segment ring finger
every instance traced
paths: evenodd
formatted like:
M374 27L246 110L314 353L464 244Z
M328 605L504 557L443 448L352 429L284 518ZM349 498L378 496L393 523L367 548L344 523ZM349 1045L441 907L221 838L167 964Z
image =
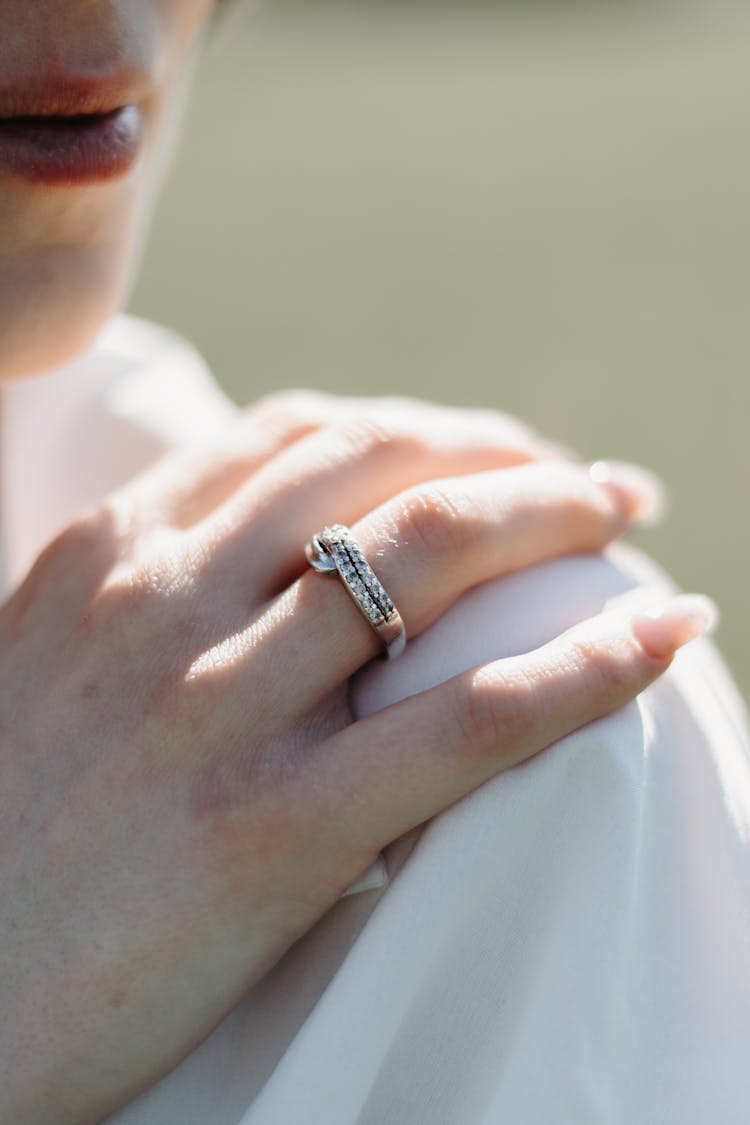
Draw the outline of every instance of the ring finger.
M223 505L191 530L195 545L215 543L214 588L225 588L238 573L250 578L254 596L262 602L285 588L305 567L299 544L334 517L351 524L394 495L422 481L457 474L466 474L559 456L556 451L512 419L490 411L457 410L409 400L384 400L374 403L355 417L344 416L339 422L316 430L277 454Z
M409 490L372 512L353 529L358 544L402 614L408 637L420 633L468 589L490 579L561 554L597 551L626 531L633 518L648 512L656 502L656 489L649 476L620 468L594 471L564 462L540 462L500 471L491 471L435 482ZM270 604L258 623L258 632L272 648L266 649L271 667L284 666L297 684L296 704L301 715L381 650L381 642L340 583L309 571Z

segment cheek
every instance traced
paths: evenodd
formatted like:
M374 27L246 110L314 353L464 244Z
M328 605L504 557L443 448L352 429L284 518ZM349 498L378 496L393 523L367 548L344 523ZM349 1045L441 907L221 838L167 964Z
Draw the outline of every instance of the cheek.
M152 0L148 5L153 10L157 6L161 23L162 39L174 57L184 56L192 50L196 43L202 40L216 10L226 5L215 0L159 0L155 6Z

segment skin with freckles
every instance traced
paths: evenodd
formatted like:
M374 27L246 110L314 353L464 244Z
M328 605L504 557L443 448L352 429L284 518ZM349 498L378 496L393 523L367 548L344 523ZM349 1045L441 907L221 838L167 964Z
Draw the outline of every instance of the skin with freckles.
M666 670L676 649L711 625L706 603L677 601L639 618L624 610L594 617L534 652L471 669L355 723L350 701L350 679L379 653L379 639L340 584L307 568L302 545L327 523L346 522L401 612L409 639L422 633L472 586L561 554L599 551L654 508L654 488L642 474L600 464L594 474L568 460L521 424L496 411L466 411L405 400L347 400L301 391L272 396L241 412L213 448L179 450L102 500L51 543L0 610L0 1119L27 1125L92 1125L151 1085L188 1054L388 846L413 839L420 826L489 778L629 700ZM192 62L214 7L207 0L0 0L0 378L6 381L59 365L82 351L122 298Z

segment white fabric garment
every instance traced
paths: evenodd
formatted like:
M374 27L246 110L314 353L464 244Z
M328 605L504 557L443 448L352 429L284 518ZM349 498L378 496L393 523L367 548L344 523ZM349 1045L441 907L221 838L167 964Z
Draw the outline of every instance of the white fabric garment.
M403 840L297 944L204 1043L171 1074L110 1119L110 1125L707 1125L744 1125L750 1114L750 1072L746 1060L750 1021L750 776L744 707L712 644L699 640L680 653L667 675L624 709L573 734L530 762L499 776L428 824L411 853ZM234 409L217 390L192 350L160 330L119 319L89 355L66 371L2 390L3 535L8 581L18 581L45 540L84 506L174 442L210 439ZM361 715L489 658L527 651L636 586L665 590L669 581L645 557L620 545L603 556L580 556L551 562L471 591L393 664L373 663L358 680L354 702Z

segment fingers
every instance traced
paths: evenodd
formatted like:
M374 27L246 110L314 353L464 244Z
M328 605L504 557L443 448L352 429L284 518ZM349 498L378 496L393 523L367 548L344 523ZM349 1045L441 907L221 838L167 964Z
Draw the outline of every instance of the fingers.
M299 547L327 522L353 523L382 502L417 482L437 477L513 465L552 455L551 449L518 423L494 412L461 410L406 400L376 400L353 416L350 408L339 408L339 419L328 426L318 428L268 462L219 509L194 530L193 539L219 543L222 557L217 561L216 580L220 583L251 568L253 584L262 600L283 589L305 566Z
M355 537L400 612L409 638L419 634L466 590L492 578L563 553L597 551L627 529L631 516L644 506L646 483L635 483L631 474L597 483L584 467L552 461L458 478L413 489L382 506L354 528ZM309 571L271 606L262 622L274 663L286 666L299 680L297 698L301 707L309 706L379 652L379 640L336 577L328 578Z
M476 455L464 472L490 464L506 464L557 453L557 448L546 444L521 423L499 412L440 407L408 399L371 399L338 397L312 391L294 390L268 396L242 411L217 441L205 447L192 447L169 454L121 490L122 496L138 514L140 533L152 527L190 527L226 502L265 466L274 462L274 470L258 489L257 502L291 499L290 510L274 513L272 532L293 520L295 507L304 510L299 485L315 480L324 460L330 463L343 454L336 447L339 434L348 435L344 442L348 453L365 453L370 446L382 446L392 434L395 441L409 439L413 448L453 449L456 472L462 456L471 456L474 447L491 446L493 461ZM281 452L318 430L331 430L329 436L298 457L291 459L277 481L275 460ZM255 491L232 511L239 521L257 506ZM399 481L391 491L405 487L408 481ZM227 526L226 512L219 518ZM339 465L345 468L345 455ZM440 472L454 471L448 466Z
M713 628L717 612L708 598L683 595L643 614L619 608L587 620L534 652L476 668L353 724L321 745L307 765L309 776L300 779L313 799L325 805L315 812L342 830L343 838L366 845L373 853L473 790L495 774L524 761L576 729L624 705L667 669L677 647Z
M131 509L138 523L137 531L142 534L153 527L187 528L204 517L222 503L253 474L285 448L327 422L331 412L330 396L306 391L295 391L267 397L237 415L236 419L222 434L221 443L181 449L167 455L133 479L117 493L117 501Z

